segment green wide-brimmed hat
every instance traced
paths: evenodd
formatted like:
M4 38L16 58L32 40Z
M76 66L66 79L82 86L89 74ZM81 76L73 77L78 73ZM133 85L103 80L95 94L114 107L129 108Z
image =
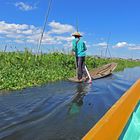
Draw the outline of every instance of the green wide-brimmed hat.
M82 35L78 32L76 32L71 35L74 36L82 37Z

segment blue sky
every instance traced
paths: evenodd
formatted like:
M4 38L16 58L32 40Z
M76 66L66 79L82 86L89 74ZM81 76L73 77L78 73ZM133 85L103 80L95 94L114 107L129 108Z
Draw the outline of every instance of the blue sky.
M75 30L76 23L76 19L78 19L78 23L79 29L83 34L83 39L86 43L88 48L88 54L93 55L97 54L98 55L104 54L107 44L108 37L110 32L111 34L109 44L109 48L111 53L113 57L138 58L140 58L140 42L139 38L140 34L140 17L139 19L140 7L139 9L140 1L138 0L75 0L53 0L52 6L44 36L43 41L42 50L45 52L49 50L60 50L64 49L67 50L71 48L71 42L72 38L71 35ZM45 16L47 9L49 0L29 0L31 1L23 0L19 1L15 0L1 0L0 9L0 45L3 50L6 43L8 46L7 50L16 50L14 49L22 50L25 46L34 51L36 50L36 45L40 36L41 29L43 25Z

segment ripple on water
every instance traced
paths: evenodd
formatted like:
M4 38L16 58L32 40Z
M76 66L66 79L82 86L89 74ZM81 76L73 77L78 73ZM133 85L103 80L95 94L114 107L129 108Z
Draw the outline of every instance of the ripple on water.
M32 139L37 140L70 139L78 140L82 138L85 134L105 113L123 94L140 76L140 68L137 67L132 69L126 69L122 72L115 73L108 77L102 79L96 80L90 85L85 83L79 84L66 81L57 82L52 84L45 85L41 87L37 87L26 89L19 91L15 91L11 94L6 94L0 95L0 139L11 140L25 140Z

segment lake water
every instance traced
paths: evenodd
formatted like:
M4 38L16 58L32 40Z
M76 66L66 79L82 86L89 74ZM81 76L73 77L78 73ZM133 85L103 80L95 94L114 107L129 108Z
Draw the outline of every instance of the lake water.
M140 78L140 66L135 68L126 69L121 72L115 73L105 78L100 79L96 80L91 84L81 83L83 84L68 82L70 81L61 81L37 87L30 88L18 91L14 91L9 93L0 93L0 139L3 140L80 140L99 120L116 101L122 96L124 92L128 90L136 80Z

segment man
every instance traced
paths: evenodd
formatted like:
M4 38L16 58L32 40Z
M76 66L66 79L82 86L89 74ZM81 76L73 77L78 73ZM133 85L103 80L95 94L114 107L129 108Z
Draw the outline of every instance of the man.
M87 49L85 43L79 38L83 36L79 33L77 32L76 32L71 36L74 36L75 38L72 42L72 51L75 55L76 57L77 71L77 77L80 83L81 82L83 81L83 76L84 74L85 78L88 78L87 73L85 69L85 58L86 54L85 52Z

